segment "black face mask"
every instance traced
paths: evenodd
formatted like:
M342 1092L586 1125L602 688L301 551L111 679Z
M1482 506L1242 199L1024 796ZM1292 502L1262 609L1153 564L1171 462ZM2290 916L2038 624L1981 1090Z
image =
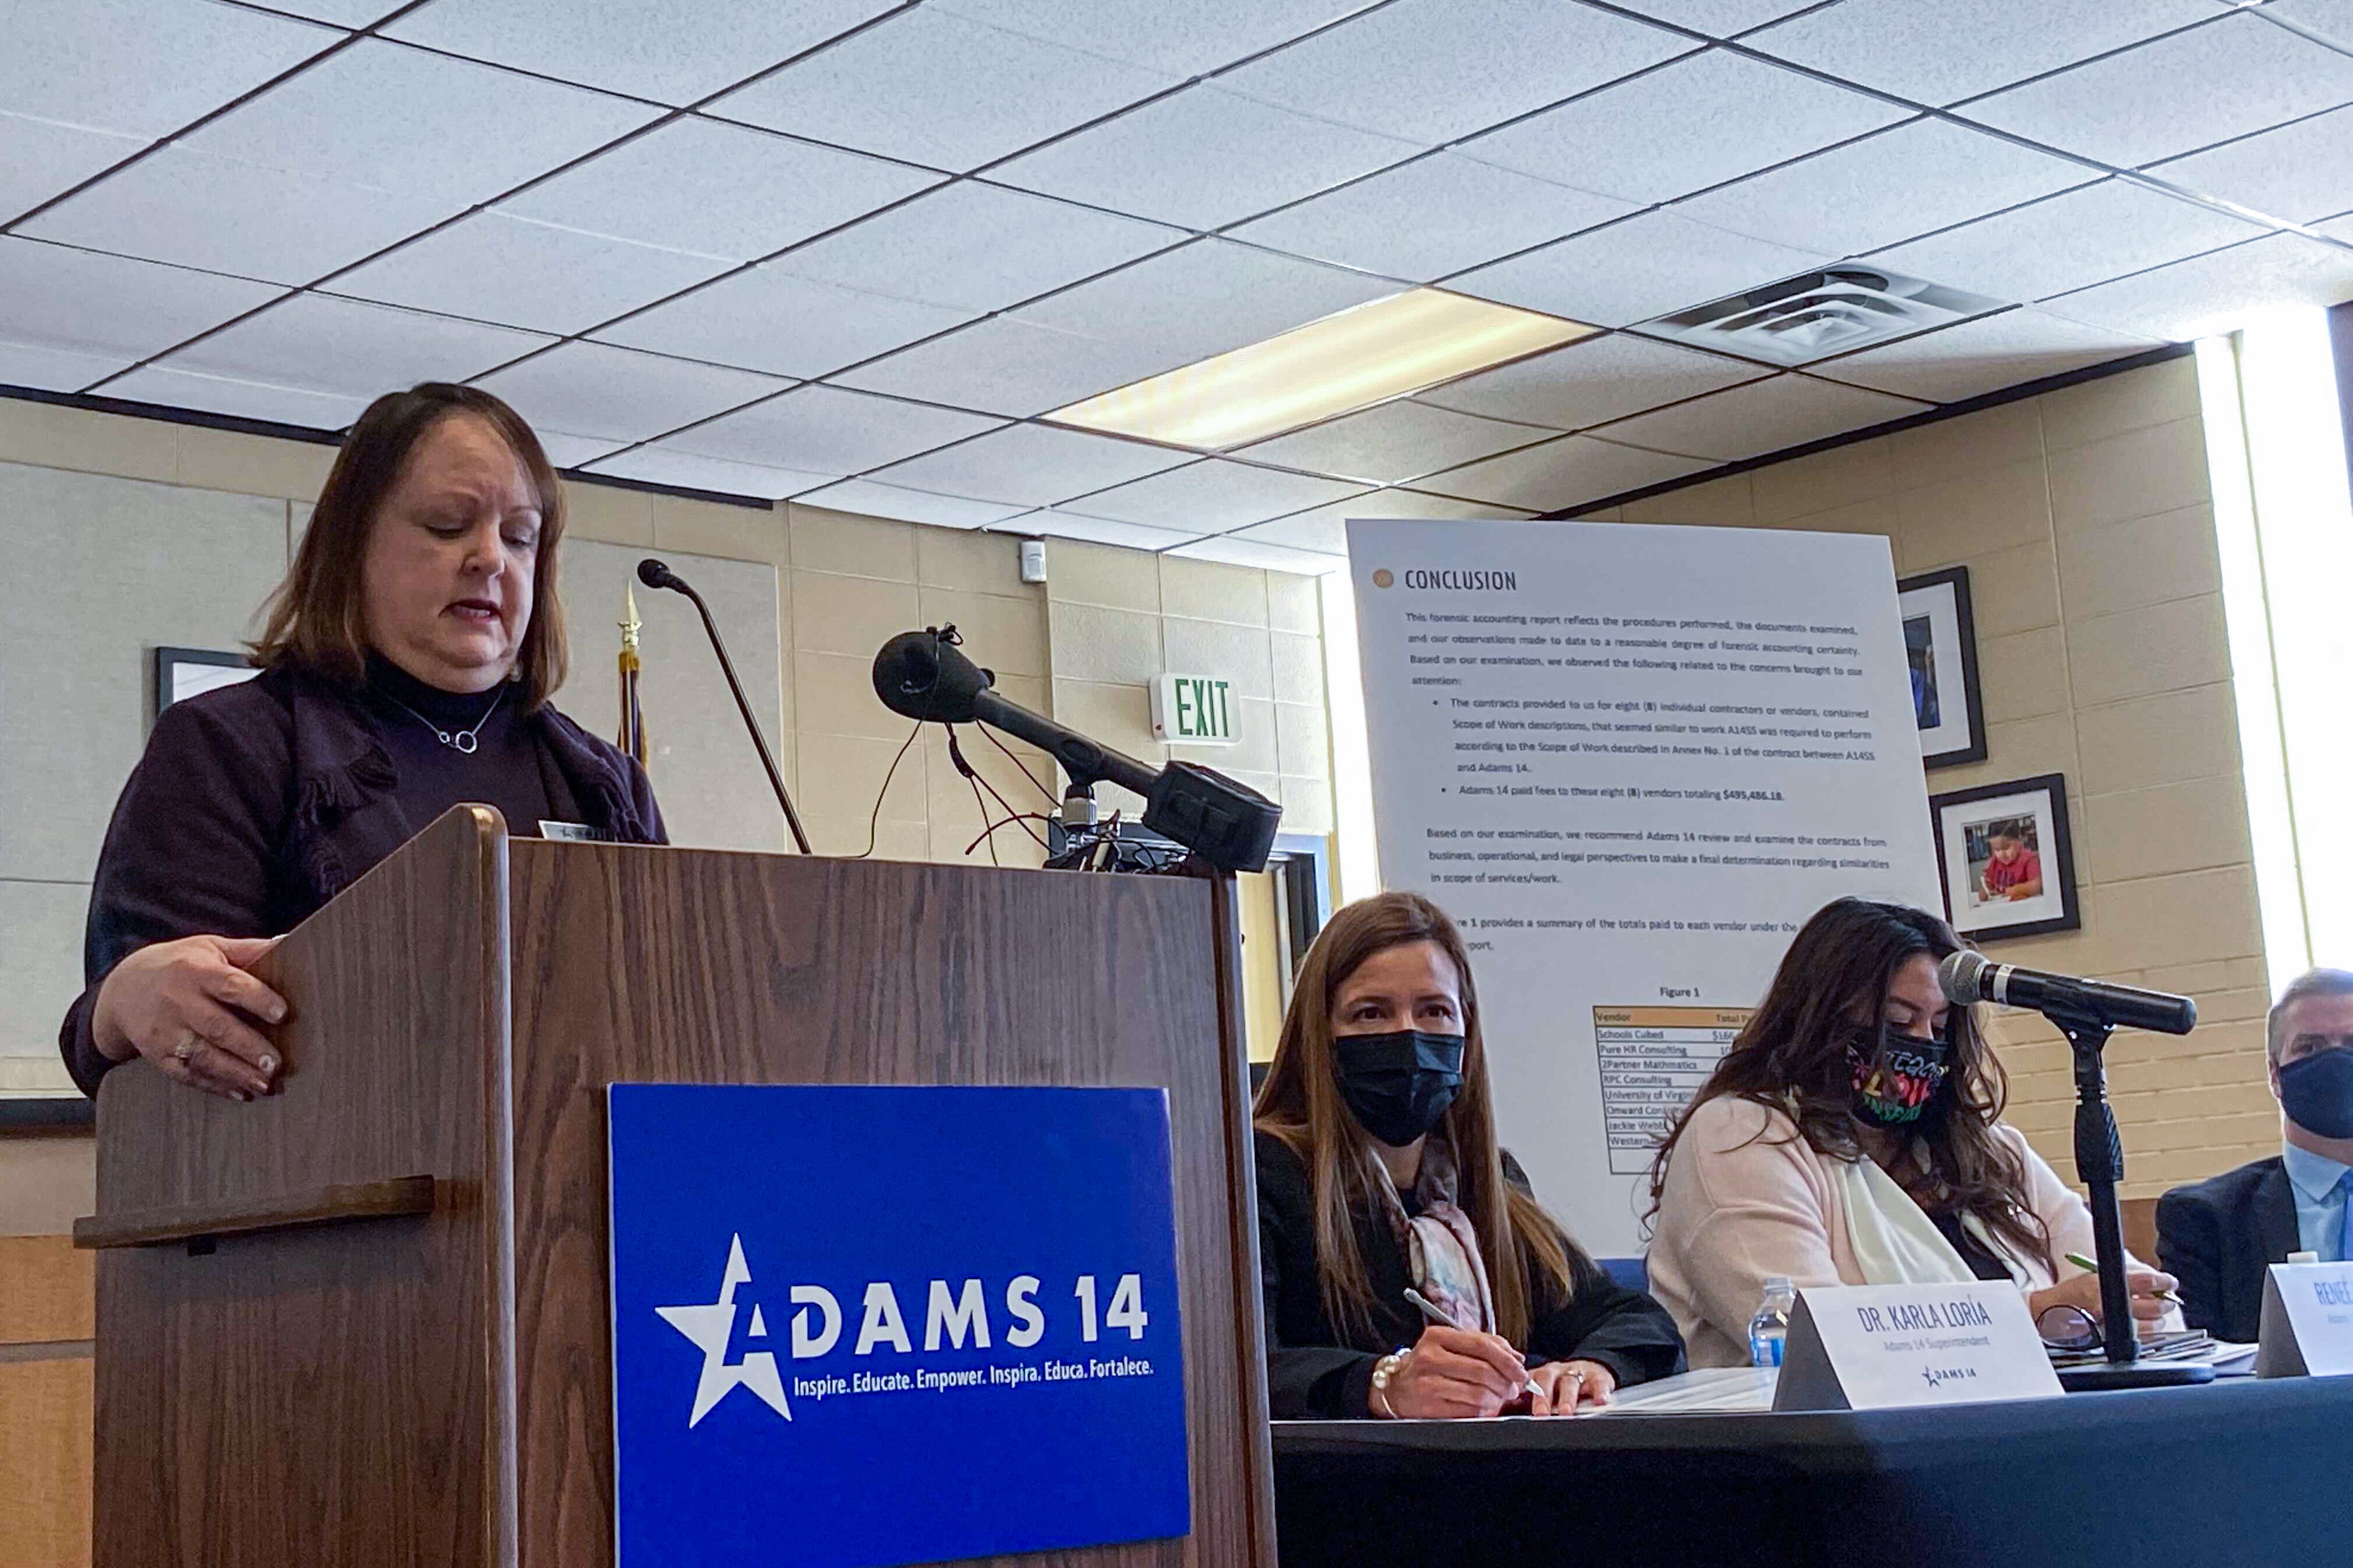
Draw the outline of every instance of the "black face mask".
M2278 1073L2281 1104L2289 1120L2309 1131L2331 1139L2353 1138L2353 1049L2326 1048L2281 1067Z
M1356 1119L1372 1137L1392 1147L1406 1147L1435 1128L1461 1090L1465 1037L1411 1030L1384 1033L1339 1036L1334 1041L1342 1093Z
M1887 1034L1883 1056L1881 1030L1858 1027L1850 1037L1847 1053L1852 1070L1852 1110L1857 1119L1876 1128L1901 1129L1917 1125L1925 1116L1941 1109L1949 1065L1950 1045L1942 1039L1922 1040L1905 1035Z

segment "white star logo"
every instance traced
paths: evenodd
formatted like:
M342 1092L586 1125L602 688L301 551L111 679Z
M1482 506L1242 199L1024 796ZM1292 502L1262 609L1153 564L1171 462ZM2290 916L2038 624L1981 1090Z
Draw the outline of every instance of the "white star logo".
M657 1308L658 1315L704 1352L704 1362L688 1425L691 1430L733 1387L744 1386L788 1421L792 1418L774 1354L768 1351L746 1352L739 1364L728 1365L724 1359L732 1339L737 1309L733 1300L737 1288L751 1279L739 1233L733 1239L717 1300L712 1303ZM760 1306L753 1305L750 1332L765 1338L767 1330Z

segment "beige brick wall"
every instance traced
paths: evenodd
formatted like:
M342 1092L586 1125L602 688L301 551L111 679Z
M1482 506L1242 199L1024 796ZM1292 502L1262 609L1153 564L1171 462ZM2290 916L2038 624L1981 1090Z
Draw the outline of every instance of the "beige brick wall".
M2081 931L1997 944L2001 960L2188 993L2199 1000L2201 1026L2186 1038L2121 1033L2110 1047L2111 1089L2127 1153L2127 1195L2147 1195L2277 1150L2278 1119L2264 1080L2262 1033L2265 984L2195 370L2187 357L1641 501L1605 514L1626 520L1871 532L1890 537L1899 574L1964 563L1970 571L1989 751L1986 763L1930 773L1931 794L2054 771L2065 774L2084 922ZM2064 1042L2034 1015L2003 1014L1997 1037L2012 1079L2011 1119L2063 1173L2072 1174L2072 1092Z

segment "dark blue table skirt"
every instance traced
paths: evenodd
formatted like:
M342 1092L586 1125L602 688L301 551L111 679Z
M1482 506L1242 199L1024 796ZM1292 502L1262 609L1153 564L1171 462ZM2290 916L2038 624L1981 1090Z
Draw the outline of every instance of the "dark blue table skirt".
M1810 1568L2149 1568L2224 1563L2303 1568L2353 1563L2353 1379L2302 1379L2070 1396L2052 1401L1863 1414L1672 1415L1413 1425L1376 1422L1277 1422L1272 1444L1282 1567L1568 1563L1620 1568L1737 1568L1804 1564Z

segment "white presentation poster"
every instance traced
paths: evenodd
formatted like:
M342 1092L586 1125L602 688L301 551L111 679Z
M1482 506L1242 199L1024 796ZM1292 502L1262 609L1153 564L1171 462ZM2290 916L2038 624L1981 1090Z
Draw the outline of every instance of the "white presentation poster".
M1882 536L1616 523L1352 520L1346 524L1357 614L1380 868L1384 886L1424 891L1456 917L1473 952L1501 1132L1546 1204L1595 1255L1637 1254L1657 1134L1704 1080L1758 1000L1799 925L1831 898L1851 894L1942 908L1890 549Z

